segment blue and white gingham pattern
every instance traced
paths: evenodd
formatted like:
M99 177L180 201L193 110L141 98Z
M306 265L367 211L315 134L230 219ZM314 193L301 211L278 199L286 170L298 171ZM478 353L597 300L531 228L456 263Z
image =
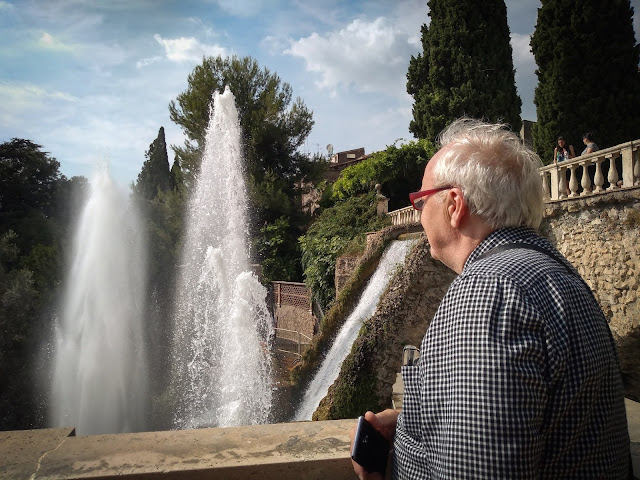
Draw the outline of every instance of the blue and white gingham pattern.
M544 253L522 249L512 249L474 261L486 251L505 243L522 242L537 245L559 257L564 258L546 241L529 228L508 228L495 231L474 250L444 298L422 342L419 366L402 368L405 390L402 413L399 417L394 444L393 474L395 479L503 479L627 478L629 445L622 385L615 347L606 319L584 281Z

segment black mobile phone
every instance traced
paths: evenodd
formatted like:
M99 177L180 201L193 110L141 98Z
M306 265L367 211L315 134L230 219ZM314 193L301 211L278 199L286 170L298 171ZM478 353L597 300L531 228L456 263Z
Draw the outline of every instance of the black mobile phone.
M378 472L384 475L386 471L388 457L390 446L389 441L382 436L363 416L359 416L354 441L350 457L367 471L371 473Z

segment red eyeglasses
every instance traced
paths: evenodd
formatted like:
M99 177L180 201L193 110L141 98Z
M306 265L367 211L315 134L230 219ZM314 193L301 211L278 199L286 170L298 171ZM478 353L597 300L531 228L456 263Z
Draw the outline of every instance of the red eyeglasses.
M453 186L444 186L436 188L412 193L409 194L409 199L414 209L421 211L428 196L441 191L448 189L453 188Z

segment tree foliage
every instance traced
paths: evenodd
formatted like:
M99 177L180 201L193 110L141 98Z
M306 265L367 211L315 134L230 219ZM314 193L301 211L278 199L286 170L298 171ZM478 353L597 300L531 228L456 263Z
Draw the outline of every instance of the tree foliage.
M176 147L175 151L183 171L191 176L198 171L204 146L206 130L209 119L210 103L215 91L222 93L227 85L234 95L240 123L246 143L245 152L249 174L259 183L269 170L286 179L298 176L306 159L296 150L303 144L313 125L312 115L300 98L292 102L292 87L266 68L261 69L256 61L250 57L239 58L235 56L225 58L219 57L205 57L201 65L196 66L188 78L188 88L169 103L170 118L182 127L188 139L183 147Z
M423 53L411 58L407 75L407 92L414 97L413 118L410 124L410 130L416 138L425 138L433 141L441 130L453 120L463 115L508 123L514 131L519 131L521 124L520 113L521 101L516 92L510 37L504 0L428 0L430 24L421 26Z
M429 140L423 140L413 141L399 147L395 145L388 146L384 151L376 152L361 162L342 171L332 188L332 195L335 200L344 200L349 197L372 191L377 182L381 185L383 194L389 198L389 211L405 207L409 204L408 193L419 190L421 183L424 169L428 160L435 154L435 148Z
M41 146L29 140L15 138L0 145L0 329L2 333L0 343L0 430L11 430L43 427L44 402L39 398L36 363L41 340L52 333L64 263L63 252L69 242L70 228L75 222L87 180L79 176L69 180L59 173L59 163L42 150Z
M142 199L150 200L154 198L159 191L166 191L170 189L174 183L169 165L164 128L160 127L157 138L149 145L149 150L145 153L146 159L138 176L135 191Z
M354 241L364 241L365 232L377 230L389 224L389 217L377 217L377 210L375 193L370 193L349 197L324 210L309 229L306 234L299 239L302 250L302 261L305 283L311 290L323 309L326 309L335 297L335 284L334 280L335 264L338 257L345 252Z
M546 163L550 162L557 137L562 134L578 153L582 150L582 133L593 132L600 148L640 138L640 76L638 69L640 46L636 44L632 22L633 12L629 0L543 0L539 9L535 31L530 41L537 66L538 85L533 98L537 108L537 122L533 127L533 143L537 152Z
M217 91L221 93L227 85L234 94L244 141L244 154L251 215L249 227L256 259L262 263L265 279L300 280L301 270L299 252L295 246L283 256L276 259L276 252L284 253L285 245L297 245L296 239L303 231L308 221L300 212L302 180L313 181L320 175L324 164L301 154L298 150L310 132L313 125L312 115L300 98L293 100L291 87L268 69L260 69L257 62L249 57L220 57L204 57L202 64L197 66L189 76L187 90L180 94L169 106L171 119L182 127L188 139L183 147L174 147L178 164L185 183L189 188L198 172L203 152L212 96ZM285 239L276 249L275 237Z
M52 243L55 233L50 219L55 213L56 206L55 197L57 185L61 178L59 171L59 162L41 150L41 146L25 139L14 138L10 141L0 144L0 233L4 233L11 229L19 236L21 253L27 252L38 243Z

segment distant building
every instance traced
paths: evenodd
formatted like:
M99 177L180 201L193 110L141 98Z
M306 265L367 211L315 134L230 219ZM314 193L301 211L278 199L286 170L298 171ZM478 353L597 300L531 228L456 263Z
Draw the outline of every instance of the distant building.
M520 137L524 144L531 148L533 147L532 134L532 127L535 122L528 120L522 119L522 126L520 132Z
M339 176L341 171L348 167L356 164L369 157L369 155L365 155L365 149L363 147L355 149L336 153L331 156L329 162L329 167L324 177L330 182L335 182Z
M328 182L333 183L338 179L341 171L350 166L357 164L371 155L365 155L365 150L362 146L361 148L335 153L330 155L328 167L324 177ZM318 202L321 196L320 192L312 186L301 196L302 210L312 215L318 207ZM301 187L305 186L303 183Z

